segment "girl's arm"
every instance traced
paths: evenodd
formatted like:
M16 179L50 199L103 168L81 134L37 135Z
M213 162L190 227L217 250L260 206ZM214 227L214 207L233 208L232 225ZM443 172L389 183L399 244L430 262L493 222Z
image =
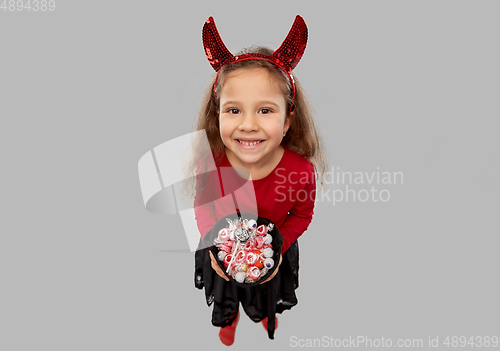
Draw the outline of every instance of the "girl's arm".
M213 172L209 172L201 175L198 175L196 183L196 191L194 201L194 209L197 226L201 236L201 239L214 227L217 222L215 207L213 201L217 199L216 194L217 187L213 187Z
M307 198L303 201L297 201L288 214L283 224L279 229L280 232L283 238L283 242L281 252L283 254L287 251L291 244L295 242L305 231L308 227L312 220L314 209L316 193L316 183L314 169L311 164L312 170L309 175L308 181L302 189L298 188L297 187L295 195L302 199L303 199L307 193Z

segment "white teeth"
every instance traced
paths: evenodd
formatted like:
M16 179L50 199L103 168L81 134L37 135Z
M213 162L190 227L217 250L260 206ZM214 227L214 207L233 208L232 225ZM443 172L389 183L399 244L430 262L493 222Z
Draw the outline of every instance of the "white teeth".
M241 143L241 144L249 146L257 144L261 142L261 141L248 142L241 140L238 141Z

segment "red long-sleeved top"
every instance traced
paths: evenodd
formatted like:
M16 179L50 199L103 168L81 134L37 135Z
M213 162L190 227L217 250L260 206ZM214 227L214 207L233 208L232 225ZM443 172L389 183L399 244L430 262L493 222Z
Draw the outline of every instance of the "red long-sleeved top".
M271 220L277 227L283 237L282 254L300 237L307 228L312 220L316 191L315 175L312 163L297 153L285 148L285 151L279 163L273 171L265 177L257 180L247 181L239 176L232 167L225 154L217 166L217 170L205 174L206 184L201 192L198 184L195 199L195 216L202 238L217 222L221 218L236 211L253 213L257 211L257 215ZM255 192L255 200L251 188L252 184Z

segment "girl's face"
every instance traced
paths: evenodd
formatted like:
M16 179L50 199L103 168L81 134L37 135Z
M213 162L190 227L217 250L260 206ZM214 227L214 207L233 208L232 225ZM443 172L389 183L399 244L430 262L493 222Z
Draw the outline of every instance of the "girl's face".
M248 68L235 70L226 78L220 93L220 103L219 118L220 134L228 153L236 157L243 167L249 170L275 163L281 156L280 144L290 124L290 119L287 115L286 101L278 84L267 70L263 68Z

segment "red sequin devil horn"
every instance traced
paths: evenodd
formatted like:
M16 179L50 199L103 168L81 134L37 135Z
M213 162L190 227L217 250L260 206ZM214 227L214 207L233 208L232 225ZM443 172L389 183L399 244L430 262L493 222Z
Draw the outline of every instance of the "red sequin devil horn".
M207 58L214 69L217 73L223 65L229 63L234 57L224 44L219 34L214 22L213 17L209 17L205 23L203 28L202 35L205 52Z
M229 51L223 42L215 25L213 17L209 17L205 23L202 32L203 43L207 58L217 74L214 84L214 96L220 69L224 66L236 62L255 59L268 61L278 66L288 77L292 87L292 103L289 110L292 111L295 95L295 86L292 74L292 70L297 66L306 48L308 36L308 30L304 20L300 15L297 15L293 24L287 36L279 48L271 55L267 55L256 53L251 53L235 56Z
M301 59L306 48L308 36L308 30L304 19L299 15L297 15L290 31L282 44L272 55L272 56L277 58L285 64L289 68L290 72L295 68Z

